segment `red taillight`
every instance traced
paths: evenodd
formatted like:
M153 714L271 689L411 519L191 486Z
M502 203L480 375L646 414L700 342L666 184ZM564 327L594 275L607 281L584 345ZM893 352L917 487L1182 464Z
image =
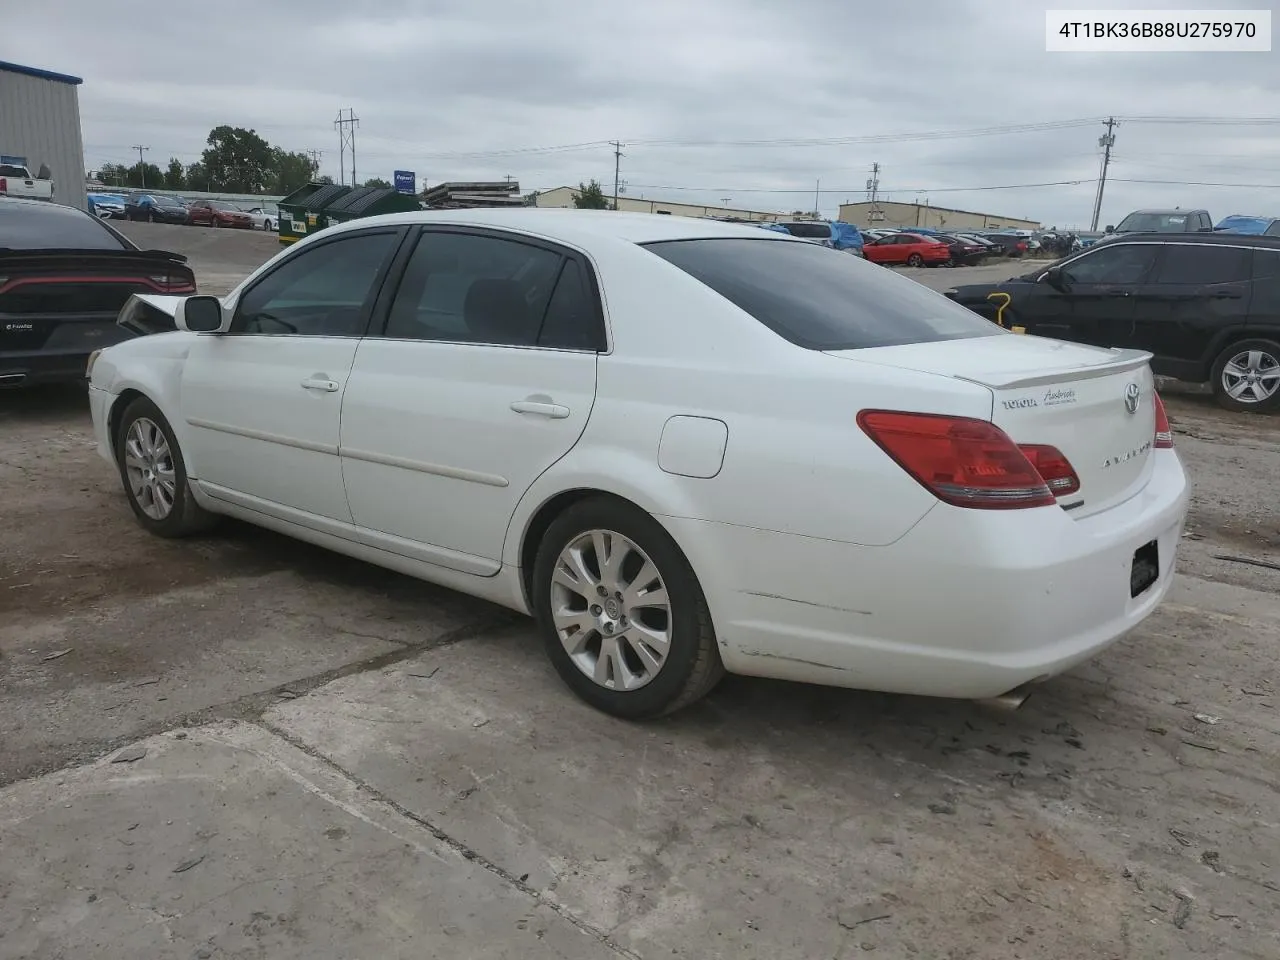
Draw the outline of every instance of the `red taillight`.
M985 509L1012 509L1054 505L1056 501L1053 493L1024 453L1001 429L988 421L938 415L864 409L856 419L863 431L910 475L941 500L956 506Z
M0 178L0 195L7 192L7 178Z
M1018 446L1048 486L1050 490L1055 496L1060 497L1078 492L1080 488L1080 481L1070 462L1060 450L1050 445L1026 444Z
M195 289L194 285L184 277L174 277L167 275L152 275L147 278L149 282L159 290L166 292L189 292Z
M1155 430L1153 446L1156 449L1172 449L1174 445L1171 427L1162 401L1158 394L1153 391L1155 415Z

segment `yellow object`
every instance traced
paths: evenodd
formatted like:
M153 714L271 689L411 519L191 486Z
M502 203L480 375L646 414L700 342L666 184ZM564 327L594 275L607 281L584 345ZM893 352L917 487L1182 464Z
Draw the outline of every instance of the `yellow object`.
M995 321L999 326L1004 327L1003 316L1005 310L1010 304L1012 299L1011 294L1003 291L997 291L987 295L987 300L992 301L1002 297L1004 301L1000 303L997 310ZM1025 327L1024 330L1019 332L1025 332Z

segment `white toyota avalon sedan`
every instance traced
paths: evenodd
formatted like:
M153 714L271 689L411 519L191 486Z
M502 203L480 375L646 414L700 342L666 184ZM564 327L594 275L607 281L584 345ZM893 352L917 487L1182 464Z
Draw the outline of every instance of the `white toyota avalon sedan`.
M1020 702L1027 688L1096 654L1148 617L1170 587L1189 491L1145 354L1011 334L913 281L856 258L775 232L709 220L608 212L528 210L419 212L364 219L326 229L282 252L224 297L135 297L121 323L144 311L176 328L109 346L90 361L90 404L100 453L116 467L139 523L165 538L200 532L219 514L236 517L533 615L560 677L594 707L632 719L670 712L705 695L725 672L910 694Z

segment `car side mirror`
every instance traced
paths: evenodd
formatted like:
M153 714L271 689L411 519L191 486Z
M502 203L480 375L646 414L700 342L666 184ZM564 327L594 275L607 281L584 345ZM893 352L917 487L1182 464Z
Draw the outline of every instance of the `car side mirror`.
M1115 225L1106 225L1104 233L1110 234L1115 232Z
M216 296L198 295L186 298L178 304L174 316L175 324L178 329L196 333L226 333L230 325L230 317L226 316L221 302Z
M1061 267L1055 266L1048 269L1041 277L1041 281L1046 283L1056 289L1061 291L1065 291L1067 287L1067 283L1063 275Z

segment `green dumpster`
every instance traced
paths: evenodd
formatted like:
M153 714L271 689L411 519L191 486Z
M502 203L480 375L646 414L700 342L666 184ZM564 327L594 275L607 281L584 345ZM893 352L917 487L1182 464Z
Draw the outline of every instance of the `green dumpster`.
M333 184L309 183L280 200L277 205L279 209L278 233L280 244L291 244L328 226L327 208L335 201L352 192L352 188L344 185Z
M417 196L401 193L392 188L368 187L359 187L351 190L343 196L335 199L326 206L324 213L329 223L341 223L364 217L420 210L421 206Z

